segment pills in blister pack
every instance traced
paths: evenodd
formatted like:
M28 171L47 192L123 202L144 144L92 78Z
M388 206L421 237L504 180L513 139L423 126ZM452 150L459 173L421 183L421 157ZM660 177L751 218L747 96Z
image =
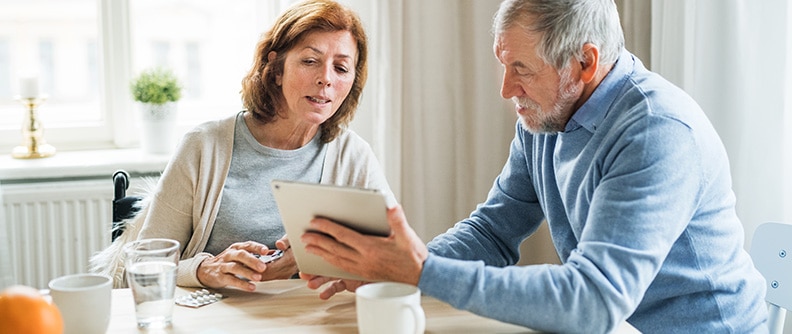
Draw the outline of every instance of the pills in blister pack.
M189 294L176 297L175 302L178 305L196 308L216 302L221 300L224 296L219 293L213 293L205 289L200 289L202 290L197 290Z

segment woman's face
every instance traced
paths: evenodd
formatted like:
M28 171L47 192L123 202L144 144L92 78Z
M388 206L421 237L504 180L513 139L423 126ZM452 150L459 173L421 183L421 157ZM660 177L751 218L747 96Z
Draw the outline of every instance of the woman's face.
M285 100L285 110L279 110L280 114L295 122L305 122L316 125L323 123L335 113L347 97L355 79L355 67L357 59L357 43L349 31L324 32L318 31L306 34L296 46L287 52L282 75L276 76L276 83L281 86Z

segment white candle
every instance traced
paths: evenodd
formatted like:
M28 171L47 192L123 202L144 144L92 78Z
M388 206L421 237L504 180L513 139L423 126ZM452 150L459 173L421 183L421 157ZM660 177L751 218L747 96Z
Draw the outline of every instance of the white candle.
M27 76L21 78L20 85L20 98L35 98L39 96L39 87L38 78L35 76Z

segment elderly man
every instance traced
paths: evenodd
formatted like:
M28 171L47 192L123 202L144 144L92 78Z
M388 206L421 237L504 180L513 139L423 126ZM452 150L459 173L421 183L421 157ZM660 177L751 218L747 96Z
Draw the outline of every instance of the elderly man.
M348 271L369 279L405 282L418 286L424 293L477 314L546 331L599 333L611 331L625 320L642 332L741 333L766 332L765 284L743 247L744 232L736 214L727 155L718 135L698 105L681 90L645 68L640 60L625 50L617 11L612 0L505 0L494 19L494 54L504 67L501 96L514 101L519 120L508 160L485 201L467 218L424 246L407 222L399 206L388 211L392 234L387 238L364 236L324 219L314 219L311 227L320 232L301 235L307 250ZM514 266L519 257L519 246L546 219L562 265ZM310 287L317 288L330 281L320 296L325 299L345 289L353 291L363 283L304 275Z

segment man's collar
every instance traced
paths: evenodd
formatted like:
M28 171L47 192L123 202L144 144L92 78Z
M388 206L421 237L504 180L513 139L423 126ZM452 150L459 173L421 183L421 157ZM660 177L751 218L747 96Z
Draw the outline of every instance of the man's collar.
M595 89L592 94L588 99L573 115L567 124L564 132L569 132L583 126L589 132L594 133L598 125L604 118L610 107L617 95L610 93L622 85L622 80L628 76L633 70L635 61L634 56L624 48L612 68Z

